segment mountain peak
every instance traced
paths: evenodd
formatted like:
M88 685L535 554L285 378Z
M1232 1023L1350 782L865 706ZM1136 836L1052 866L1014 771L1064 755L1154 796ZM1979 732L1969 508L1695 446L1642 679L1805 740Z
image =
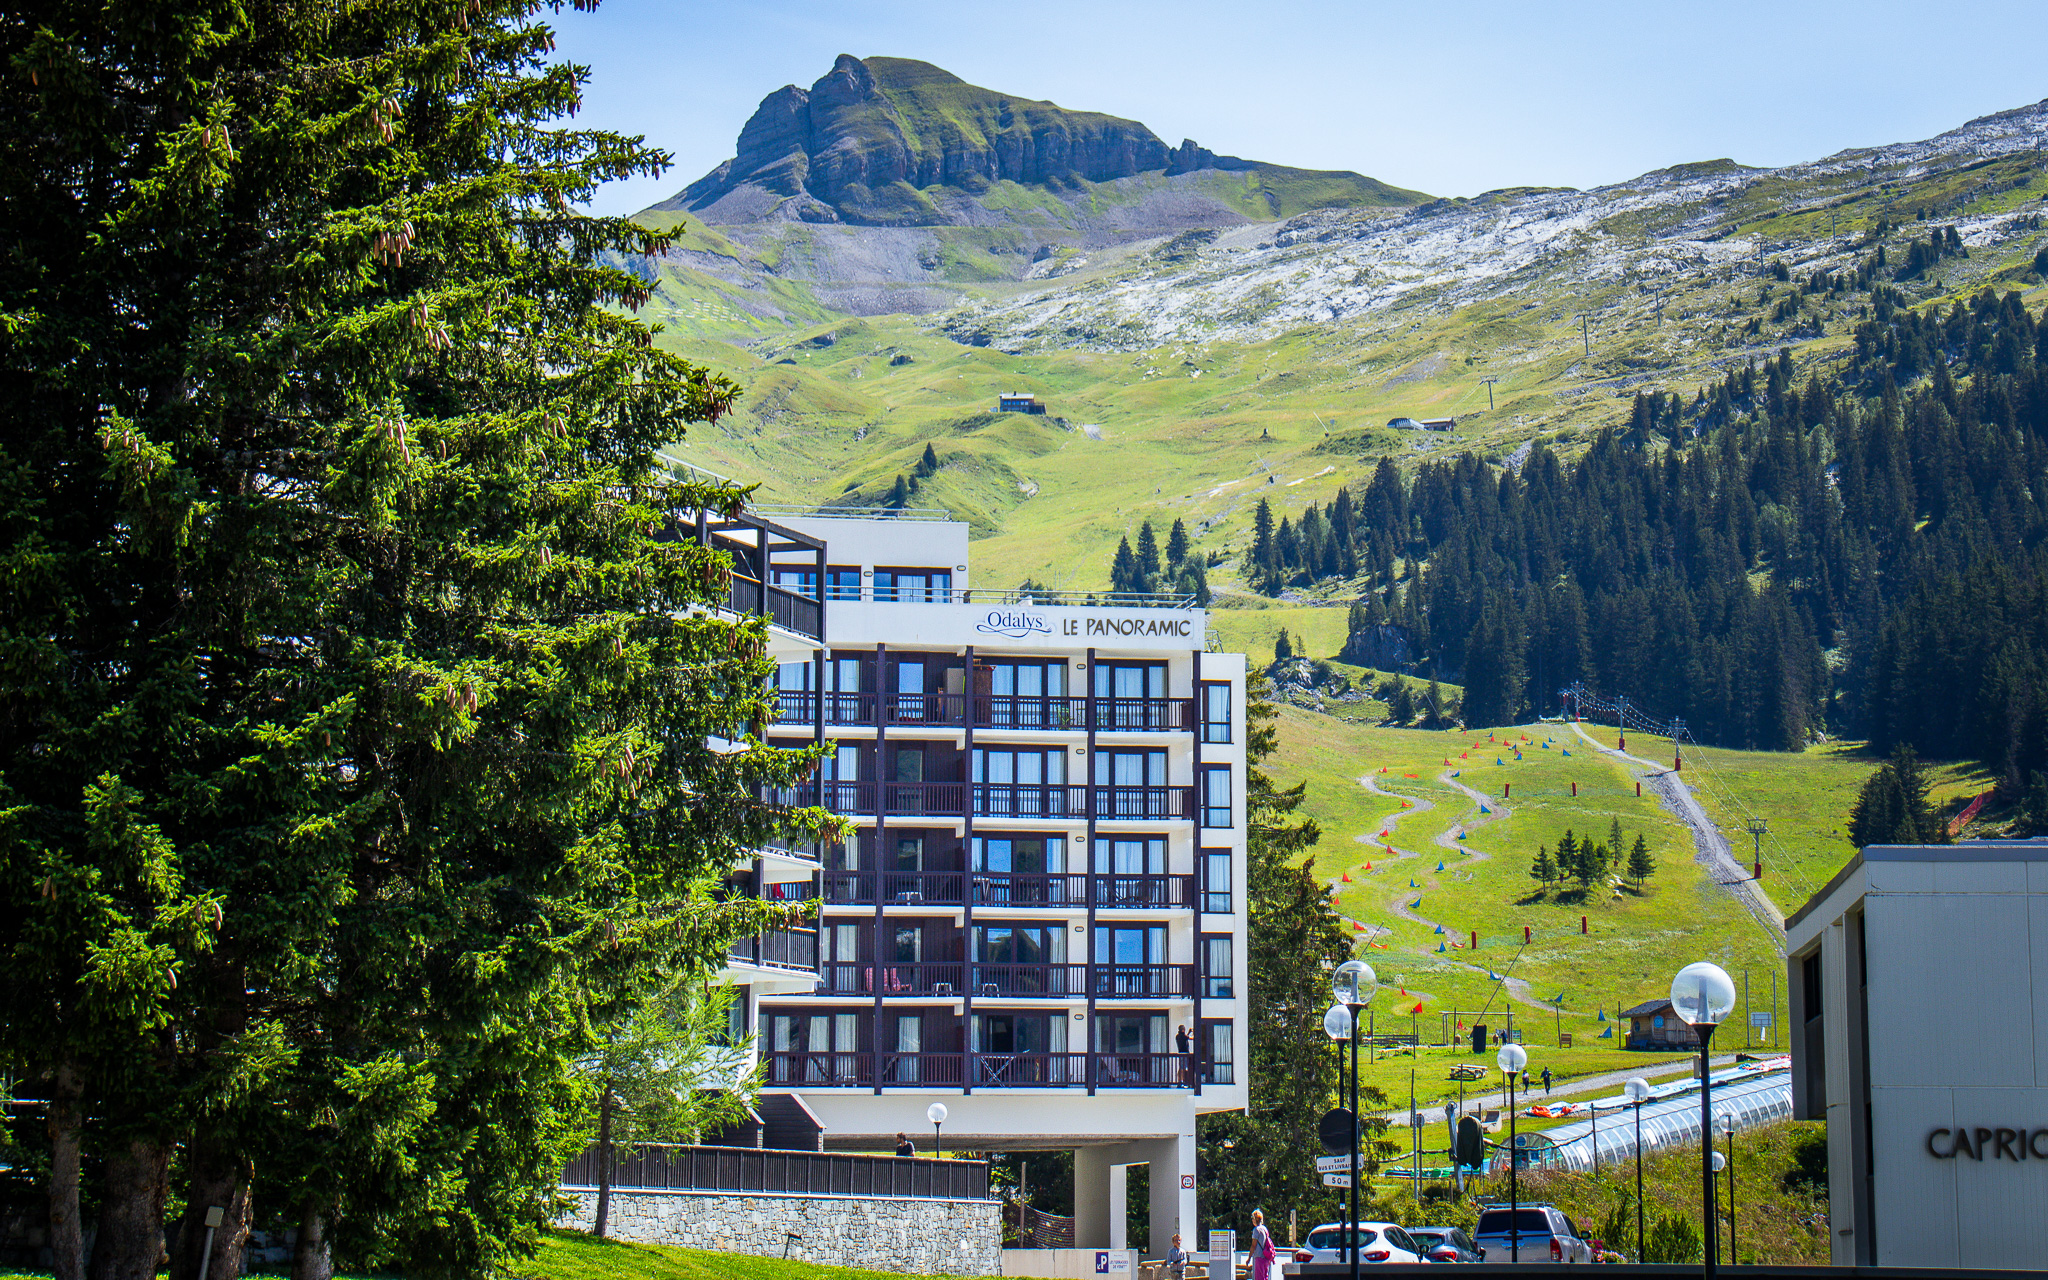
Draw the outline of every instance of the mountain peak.
M927 62L891 57L858 58L844 54L807 90L789 84L767 96L741 130L735 156L656 209L694 211L708 222L724 225L795 220L877 226L943 226L1006 219L986 209L965 207L999 181L1065 192L1081 184L1113 182L1152 173L1168 179L1204 171L1296 173L1212 153L1188 139L1172 148L1141 122L986 90ZM1411 195L1350 173L1330 173L1332 197L1342 203L1409 203Z

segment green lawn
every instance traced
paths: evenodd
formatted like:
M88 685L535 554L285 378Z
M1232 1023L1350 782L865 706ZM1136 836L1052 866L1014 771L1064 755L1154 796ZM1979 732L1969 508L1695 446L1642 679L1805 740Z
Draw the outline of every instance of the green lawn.
M821 1265L791 1260L596 1239L580 1232L552 1231L543 1239L537 1257L512 1269L519 1280L900 1280L900 1274Z

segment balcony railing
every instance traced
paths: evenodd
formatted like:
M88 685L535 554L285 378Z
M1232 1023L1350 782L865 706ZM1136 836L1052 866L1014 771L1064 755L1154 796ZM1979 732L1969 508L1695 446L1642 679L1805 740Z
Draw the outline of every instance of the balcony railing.
M609 1181L616 1188L709 1191L739 1193L852 1196L879 1199L924 1198L986 1200L988 1193L988 1164L978 1161L755 1149L712 1146L648 1146L623 1151ZM598 1178L597 1152L593 1149L567 1164L560 1182L567 1187L595 1187Z
M1103 821L1192 821L1196 812L1196 788L1189 786L1104 786L942 782L896 783L823 781L770 790L767 802L786 807L820 805L838 814L952 818L964 816L963 804L972 803L975 817L1084 821L1091 816Z
M972 967L972 990L977 998L1085 997L1088 990L1088 966L1084 964L1010 964L977 962Z
M751 616L765 614L773 624L815 640L822 639L822 610L817 601L772 585L765 586L757 579L736 571L728 575L727 604L733 613Z
M879 967L881 994L885 996L927 996L948 997L958 995L963 977L963 965L956 962L886 962ZM821 984L817 994L872 996L875 992L877 966L871 961L828 961L820 967Z
M1191 997L1195 990L1195 966L1191 964L1099 964L1092 967L1092 983L1097 999L1146 999Z
M771 967L810 971L817 967L817 934L815 930L772 930L758 936L740 940L728 949L728 958L733 961Z
M823 901L835 905L875 903L878 890L882 905L961 905L970 886L977 907L1081 909L1089 905L1089 876L1078 873L1032 873L928 871L829 871L822 873ZM1194 909L1196 876L1184 874L1100 874L1093 876L1096 907L1103 909ZM789 885L789 897L810 897L810 885Z
M777 1052L763 1054L769 1084L818 1088L957 1087L968 1081L975 1088L1192 1088L1198 1060L1191 1054L1087 1052L1039 1053L968 1052L960 1053ZM1215 1071L1207 1064L1201 1064L1205 1080L1215 1080Z
M1004 731L1101 732L1191 733L1196 728L1194 699L1182 698L1025 697L993 695L836 693L823 694L825 722L828 727L921 726L960 728L971 722L977 729ZM809 691L778 690L778 725L809 726L816 722L819 695Z

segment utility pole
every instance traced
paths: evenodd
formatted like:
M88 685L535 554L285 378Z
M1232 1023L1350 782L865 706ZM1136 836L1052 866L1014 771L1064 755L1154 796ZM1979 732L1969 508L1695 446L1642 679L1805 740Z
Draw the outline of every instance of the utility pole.
M1488 389L1489 403L1489 412L1495 409L1493 386L1499 380L1495 377L1487 377L1479 380L1486 385Z
M1579 313L1582 323L1582 336L1584 343L1584 355L1590 359L1589 313Z

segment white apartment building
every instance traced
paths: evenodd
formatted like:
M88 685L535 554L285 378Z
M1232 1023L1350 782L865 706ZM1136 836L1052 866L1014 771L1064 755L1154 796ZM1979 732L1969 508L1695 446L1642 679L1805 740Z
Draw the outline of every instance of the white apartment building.
M1984 840L1945 846L1868 846L1786 922L1795 1118L1827 1121L1831 1258L1836 1266L2037 1270L2048 1257L2048 840Z
M1193 1242L1196 1192L1195 1115L1245 1106L1245 657L1205 651L1206 614L1187 599L970 590L968 525L898 512L887 516L773 515L700 530L736 553L733 608L772 616L781 710L770 740L836 744L817 781L777 800L826 806L852 820L853 838L823 850L764 850L748 876L759 893L820 901L817 938L793 932L736 949L728 978L747 987L744 1020L766 1062L766 1106L815 1118L828 1149L889 1150L903 1131L930 1150L929 1104L945 1102L947 1149L1075 1151L1077 1248L1124 1248L1124 1170L1150 1165L1152 1247L1179 1231Z

